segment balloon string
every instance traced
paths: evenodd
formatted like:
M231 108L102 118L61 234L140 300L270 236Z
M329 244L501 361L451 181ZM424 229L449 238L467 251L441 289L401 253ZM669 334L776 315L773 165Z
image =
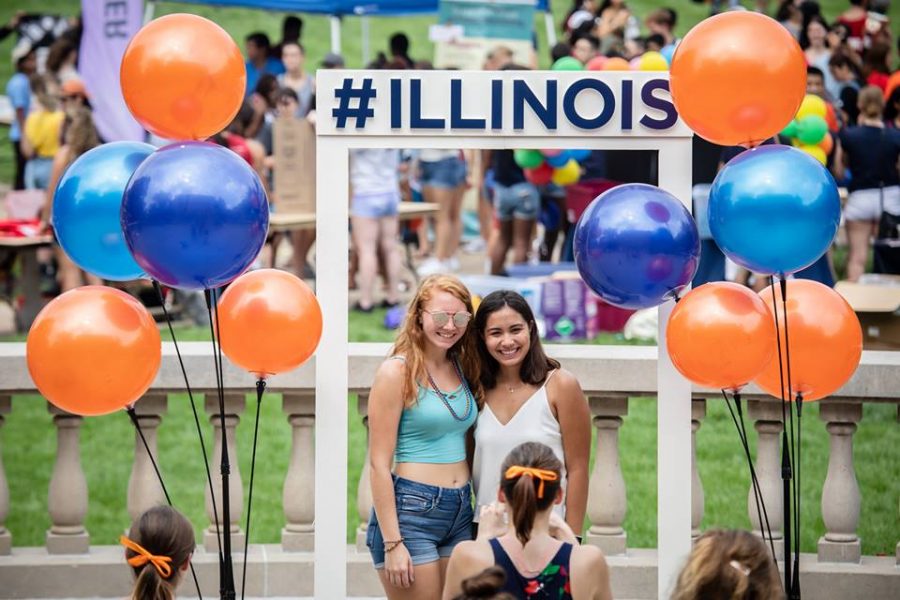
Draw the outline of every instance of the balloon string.
M801 456L802 451L801 436L802 429L801 420L803 402L802 395L798 393L795 400L795 406L797 413L797 423L796 486L797 490L795 494L796 512L796 538L797 542L795 554L794 569L794 583L796 594L796 598L800 596L799 566L800 548L799 542L801 529L800 520L800 498L802 465Z
M262 398L266 387L266 383L264 379L260 378L256 383L257 399L256 413L254 431L248 497L248 501L245 532L244 560L243 567L241 587L241 599L244 600L245 586L248 557L248 548L250 537L250 530L252 501L255 469L256 455Z
M770 546L774 560L777 560L775 553L769 521L761 489L749 448L746 430L744 423L742 410L740 407L740 398L739 394L734 393L735 404L737 408L737 412L740 416L740 421L736 416L728 397L726 391L722 389L722 394L736 428L743 449L747 459L751 480L751 485L761 530L768 534Z
M792 579L792 587L789 593L792 599L800 597L799 567L800 539L799 489L798 480L795 476L792 481L793 495L792 501L794 536L794 561ZM787 307L787 279L781 278L780 284L785 330L785 367L788 387L787 394L789 395L793 393L789 337L789 323ZM798 449L795 442L794 408L789 404L787 409L790 427L791 466L792 474L797 472ZM791 567L785 564L785 570ZM788 396L788 400L793 399Z
M222 485L222 505L223 517L222 521L223 535L223 560L220 571L220 594L222 598L230 599L235 597L232 557L231 553L230 492L229 485L230 465L227 441L227 431L225 421L224 378L221 369L221 362L220 347L217 343L216 328L214 324L213 309L216 303L214 290L205 289L204 293L207 306L210 324L210 330L213 347L213 355L219 405L219 414L221 434L221 454L220 469Z
M789 499L790 481L792 477L791 456L791 450L788 444L787 429L788 421L786 411L787 401L784 388L785 382L784 366L778 315L777 298L775 288L775 279L774 275L770 278L773 306L773 314L775 322L776 341L779 370L780 393L782 413L782 467L781 472L784 489L784 497L783 509L785 517L784 538L784 590L787 595L791 588L791 570L789 565L791 550L791 538L792 532L790 523L791 505Z
M182 357L172 323L159 282L155 280L151 280L160 300L182 373L190 403L201 449L212 503L216 533L219 562L223 562L221 535L220 537L218 512L207 452L198 413Z
M134 406L127 406L126 411L142 442L164 494L169 507L173 506L171 499L156 461L153 456L148 443L141 428ZM194 567L193 563L189 561L189 565L196 589L199 600L202 600L202 595L199 583Z

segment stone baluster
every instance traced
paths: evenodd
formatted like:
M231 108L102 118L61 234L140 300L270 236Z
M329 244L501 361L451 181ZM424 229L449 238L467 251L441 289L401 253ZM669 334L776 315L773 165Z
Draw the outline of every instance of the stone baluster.
M135 448L134 459L128 484L127 505L129 515L133 523L144 511L155 506L167 504L165 495L142 440L137 430L135 430ZM150 393L142 397L134 406L137 419L153 458L162 473L162 467L159 463L159 454L157 448L157 430L166 411L168 398L166 394Z
M236 448L236 429L245 406L245 394L226 391L224 396L225 414L225 424L230 472L229 487L230 509L230 528L232 550L243 552L244 534L240 528L243 504L242 482ZM213 454L210 460L210 470L215 491L216 509L219 521L219 530L224 531L222 503L223 497L222 491L223 487L221 471L222 443L222 428L219 411L219 402L216 390L205 393L205 409L214 428L214 441ZM207 483L205 487L206 510L211 524L204 532L204 547L209 552L218 552L217 530L211 494Z
M754 465L768 519L777 560L782 559L784 552L783 527L783 488L781 474L781 435L783 431L782 410L780 402L772 401L751 400L746 402L749 417L753 422L758 438L756 455ZM752 481L748 491L748 513L753 531L765 539L765 524L760 522L754 497ZM749 468L745 473L749 480ZM736 430L734 434L737 439Z
M53 416L53 422L57 429L57 451L48 494L48 510L51 520L51 526L46 535L46 543L48 554L65 554L86 553L89 549L89 535L84 526L84 522L88 507L88 490L85 476L80 459L79 435L82 417L70 414L48 403L48 410Z
M9 510L10 503L9 498L9 489L4 466L2 460L2 440L0 440L0 556L11 554L12 538L11 533L6 529L5 525ZM10 413L11 409L11 396L4 395L0 397L0 430L4 423L4 415Z
M310 392L304 393L284 393L283 398L283 409L292 428L292 438L290 459L283 489L283 508L286 521L281 537L283 550L295 552L312 552L314 548L314 513L315 451L314 441L315 419L315 394Z
M822 402L820 409L820 418L826 422L826 429L830 436L828 469L822 492L821 507L826 533L818 541L818 561L825 562L859 563L861 556L861 544L856 532L859 523L861 498L853 461L852 437L862 416L862 404Z
M620 397L590 396L589 400L593 424L597 431L595 463L589 479L589 492L587 512L591 523L587 536L587 542L600 547L606 555L620 555L626 553L627 535L623 527L627 509L626 488L619 461L618 431L623 422L622 416L627 415L628 399Z
M702 481L699 475L699 471L697 467L696 452L696 433L699 429L702 421L706 415L706 399L692 400L692 444L691 456L692 486L691 535L693 540L700 536L700 529L704 513L704 493Z
M366 446L363 464L357 490L357 509L360 523L357 529L356 543L358 551L363 552L367 551L366 543L367 527L373 503L370 481L368 434L368 417L367 413L368 393L359 393L358 398L358 411L362 418L362 423L366 430Z

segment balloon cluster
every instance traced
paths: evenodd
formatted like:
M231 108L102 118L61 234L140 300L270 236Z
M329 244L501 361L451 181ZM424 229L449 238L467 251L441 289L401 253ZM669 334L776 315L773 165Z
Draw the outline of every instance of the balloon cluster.
M834 146L833 134L837 133L838 127L834 107L816 95L806 95L795 117L779 134L791 140L792 144L815 158L824 165Z
M557 71L579 71L583 70L594 71L628 71L632 70L643 71L668 71L674 47L668 47L668 59L664 53L655 51L648 51L634 58L630 61L620 57L596 56L584 64L573 57L560 57L550 68Z
M522 168L526 179L533 184L541 186L553 183L560 186L575 184L580 178L581 174L580 164L590 156L590 150L566 150L554 149L536 150L516 149L514 153L514 160L518 166Z
M243 102L246 74L241 53L229 35L215 23L196 15L172 14L150 22L130 41L121 63L121 91L132 114L149 132L176 141L159 149L143 143L111 142L84 153L67 168L54 194L52 223L61 247L79 267L106 280L125 281L145 276L172 288L209 291L230 284L217 314L223 351L233 361L261 378L295 368L312 355L322 331L322 315L312 291L295 276L267 269L243 275L262 249L268 231L269 207L263 185L250 165L230 150L203 140L229 125ZM83 415L103 414L130 406L144 394L159 370L162 343L153 318L135 298L111 288L91 286L69 291L48 304L34 322L27 339L27 362L35 384L48 400L66 411Z
M780 277L781 294L771 287L758 294L731 283L709 283L687 293L673 310L667 329L667 348L674 364L683 375L699 385L736 391L754 379L762 389L774 396L815 400L834 392L852 375L861 357L862 337L858 319L847 303L833 289L813 281L785 279L821 258L835 239L840 219L840 202L836 184L824 164L830 139L827 106L819 97L805 95L805 61L798 45L786 30L770 18L752 13L725 13L701 22L685 36L674 55L671 78L673 100L680 115L695 132L716 144L752 147L731 160L718 174L711 186L708 211L710 230L718 246L735 263L756 273ZM779 132L796 139L799 148L780 145L757 146ZM789 373L782 393L781 373ZM790 329L789 353L787 346L787 321Z

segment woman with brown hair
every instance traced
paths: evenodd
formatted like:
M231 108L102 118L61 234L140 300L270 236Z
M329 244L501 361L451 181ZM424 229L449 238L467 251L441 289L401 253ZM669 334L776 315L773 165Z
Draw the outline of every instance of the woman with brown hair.
M194 529L188 519L170 506L158 506L145 511L133 524L127 536L120 536L120 543L126 548L125 553L126 560L133 570L136 579L131 596L132 600L172 600L175 596L175 590L183 574L190 566L190 560L195 547Z
M553 515L552 507L562 501L562 464L548 446L533 441L516 446L501 465L501 483L497 500L508 505L513 527L508 528L500 522L487 523L482 519L478 540L459 544L453 552L448 569L442 598L449 600L459 593L464 579L494 564L504 569L506 580L502 590L518 598L535 598L607 600L612 598L608 567L600 549L594 546L580 546L566 523ZM497 537L490 537L495 531L504 532Z
M712 530L700 536L694 545L687 563L678 578L672 600L697 600L713 598L724 600L780 600L784 595L779 579L778 569L772 558L768 547L761 538L749 532L737 530Z
M471 539L472 511L470 473L466 457L466 437L476 418L481 396L475 334L468 326L473 314L472 298L463 284L453 276L436 275L424 279L408 309L406 318L388 359L379 367L369 396L370 476L374 508L368 526L367 545L386 594L390 600L412 598L431 600L439 596L449 556L459 542Z

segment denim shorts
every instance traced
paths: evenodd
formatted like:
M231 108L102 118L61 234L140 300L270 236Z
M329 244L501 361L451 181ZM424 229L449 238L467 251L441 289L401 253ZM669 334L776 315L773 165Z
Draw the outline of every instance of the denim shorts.
M472 539L473 506L471 482L460 488L442 488L417 482L394 475L394 491L400 534L411 557L413 565L425 564L449 557L458 543ZM385 563L384 540L373 508L368 525L366 543L369 549L376 569L382 569Z
M514 218L525 220L538 218L540 210L540 196L535 186L527 182L521 182L508 187L496 184L494 188L494 202L497 218L501 221L507 221Z
M434 162L420 161L421 173L421 182L422 186L427 186L448 189L454 189L464 184L466 179L466 163L461 157L449 157Z
M354 195L351 202L350 214L355 217L378 218L393 216L397 215L400 199L399 193L395 192L378 193L361 195Z

